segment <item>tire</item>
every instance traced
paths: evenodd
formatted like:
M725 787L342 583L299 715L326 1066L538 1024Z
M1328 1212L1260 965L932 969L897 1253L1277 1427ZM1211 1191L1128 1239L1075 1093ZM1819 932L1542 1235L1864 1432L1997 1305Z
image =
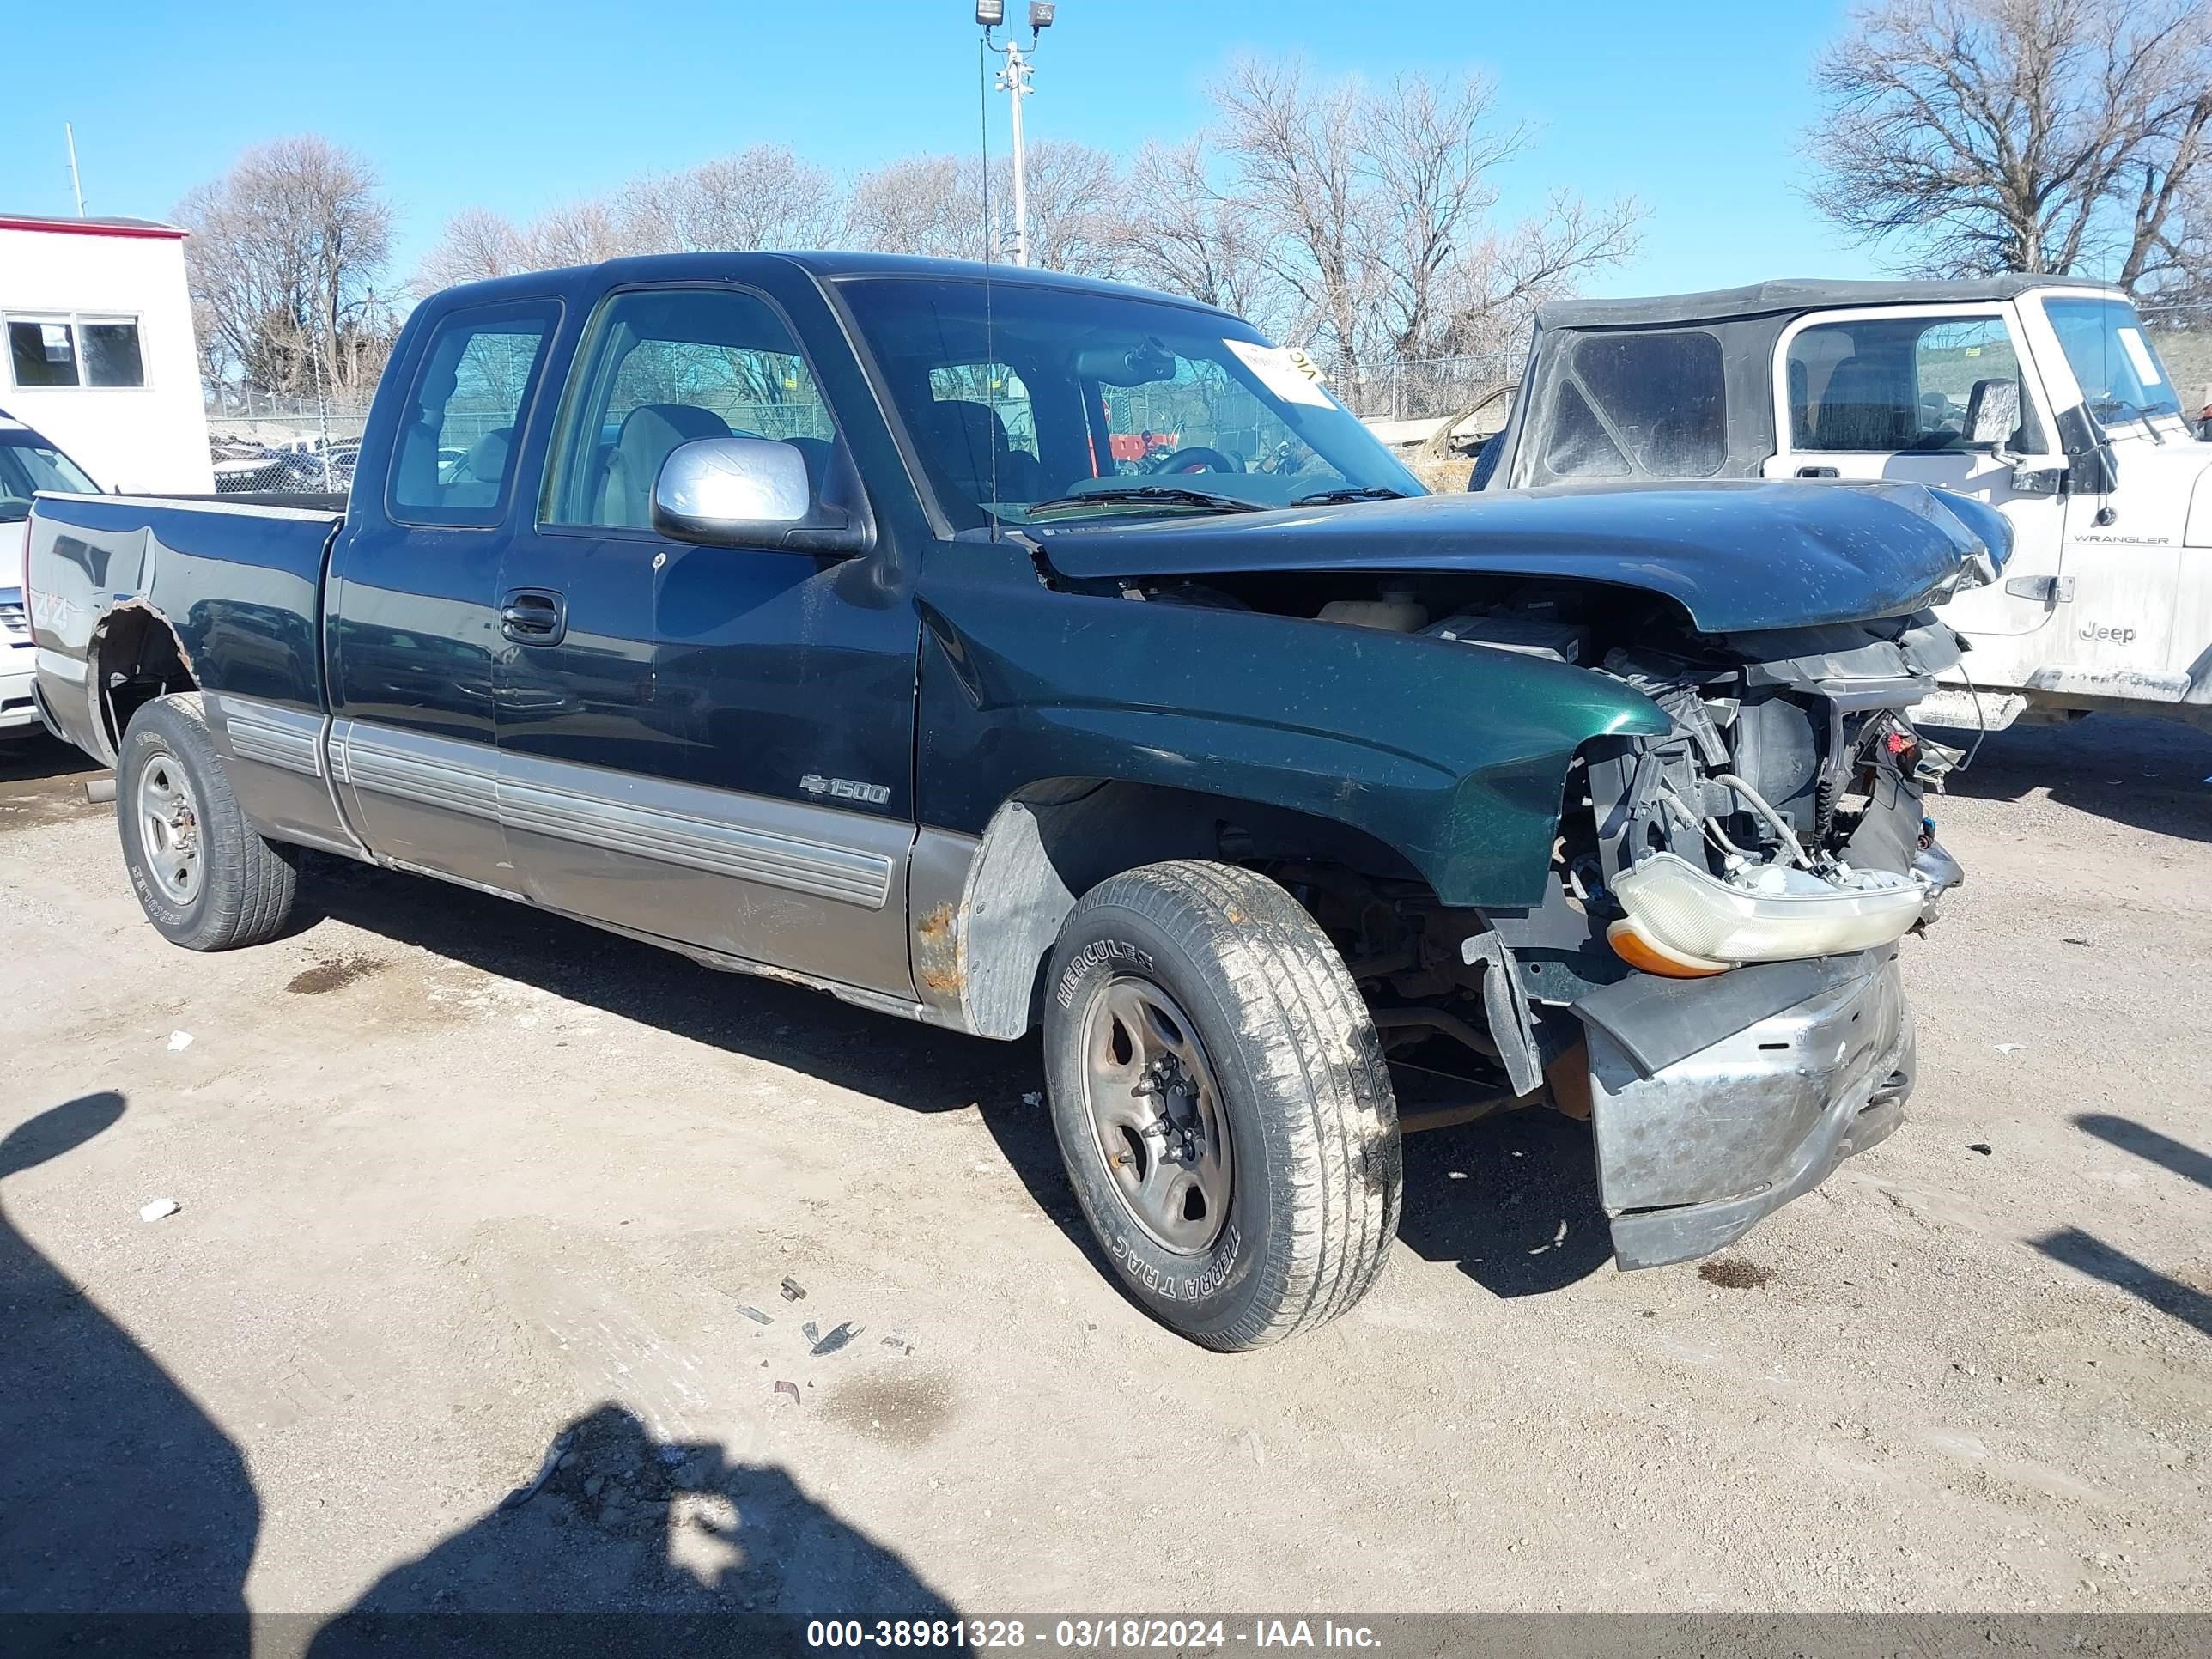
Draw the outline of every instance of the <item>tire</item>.
M262 942L279 932L294 902L298 850L262 838L240 810L209 733L199 694L161 696L139 707L128 725L117 765L116 809L125 862L134 890L149 921L171 942L194 951L218 951ZM196 865L196 875L188 884L177 878L186 862Z
M1054 1128L1079 1202L1126 1293L1161 1322L1203 1346L1226 1352L1260 1347L1318 1326L1356 1304L1379 1277L1395 1233L1402 1187L1395 1103L1375 1029L1336 950L1309 915L1275 882L1234 866L1179 860L1141 867L1107 879L1078 902L1060 932L1044 989L1044 1055Z

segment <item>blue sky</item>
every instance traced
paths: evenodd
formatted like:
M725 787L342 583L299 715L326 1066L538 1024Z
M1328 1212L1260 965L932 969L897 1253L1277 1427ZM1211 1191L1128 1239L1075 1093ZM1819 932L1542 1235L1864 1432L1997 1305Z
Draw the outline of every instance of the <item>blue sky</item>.
M63 122L74 121L88 212L158 216L254 142L314 130L371 156L399 210L402 276L457 210L481 204L520 218L619 183L762 142L783 143L842 171L911 152L972 148L979 121L973 0L674 0L320 6L182 8L172 0L112 0L99 9L99 48L88 51L86 15L53 4L15 7L6 35L12 64L69 66L65 74L12 74L0 105L0 211L70 212ZM1490 4L1484 0L1064 0L1044 42L1028 112L1030 133L1129 150L1148 137L1184 137L1205 121L1204 82L1237 51L1304 52L1329 71L1484 69L1498 79L1505 111L1540 126L1540 147L1510 171L1503 212L1528 207L1562 184L1595 198L1633 193L1649 210L1641 254L1589 285L1594 293L1662 292L1791 275L1872 275L1875 258L1830 233L1796 191L1805 176L1796 135L1810 112L1807 66L1845 11L1830 2ZM1003 143L1004 98L993 97L994 143Z

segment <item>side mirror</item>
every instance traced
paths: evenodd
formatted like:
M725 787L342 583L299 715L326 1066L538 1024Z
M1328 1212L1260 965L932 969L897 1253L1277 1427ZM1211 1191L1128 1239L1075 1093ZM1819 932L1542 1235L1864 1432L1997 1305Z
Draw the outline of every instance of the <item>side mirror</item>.
M674 539L708 545L761 547L842 555L864 553L872 543L872 531L845 511L816 503L804 455L794 445L774 440L728 436L683 442L668 454L655 481L650 515L653 529Z
M2021 423L2021 386L2016 380L1989 380L1975 382L1969 401L1967 442L1978 446L1986 445L2000 452L2008 451Z

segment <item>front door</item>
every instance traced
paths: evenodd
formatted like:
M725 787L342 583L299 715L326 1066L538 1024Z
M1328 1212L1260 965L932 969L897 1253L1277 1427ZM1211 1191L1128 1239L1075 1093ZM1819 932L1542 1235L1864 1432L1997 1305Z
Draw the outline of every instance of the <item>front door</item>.
M537 301L457 311L437 321L410 362L391 372L411 374L380 512L356 512L356 528L339 538L325 597L332 772L355 830L377 854L479 885L513 891L495 801L497 701L502 645L497 617L501 561L521 428L527 420L559 314L554 301Z
M2118 295L2053 289L2022 306L2032 337L2039 327L2050 361L2073 383L2058 390L2063 407L2081 409L2082 422L2108 435L2113 464L2106 491L2076 490L2067 501L2065 568L2069 595L2064 623L2049 643L2045 683L2053 691L2082 696L2154 702L2180 701L2204 675L2212 641L2212 582L2207 582L2207 550L2185 546L2192 498L2198 496L2212 452L2190 439L2170 374L2157 356L2132 306Z
M1765 467L1766 477L1875 479L1917 483L1975 497L2004 512L2015 532L2013 556L1999 583L1965 592L1942 608L1944 619L1977 641L1970 668L1984 684L2025 684L2038 648L2027 637L2046 628L2057 611L2062 556L2063 499L2057 494L2015 490L2015 472L2062 469L2047 398L2020 346L2008 307L1887 307L1816 313L1793 324L1778 342L1775 376L1778 452ZM1976 414L1991 398L2008 399L2020 418L2008 444L1976 443L1971 435Z
M720 286L624 289L605 299L574 359L534 530L520 533L505 564L501 806L517 876L537 902L653 935L904 998L914 992L906 944L905 869L914 839L912 765L919 621L910 602L879 592L866 561L833 561L800 551L684 544L650 528L651 491L666 454L687 440L731 434L788 441L803 453L817 490L843 462L837 425L787 322L762 294Z

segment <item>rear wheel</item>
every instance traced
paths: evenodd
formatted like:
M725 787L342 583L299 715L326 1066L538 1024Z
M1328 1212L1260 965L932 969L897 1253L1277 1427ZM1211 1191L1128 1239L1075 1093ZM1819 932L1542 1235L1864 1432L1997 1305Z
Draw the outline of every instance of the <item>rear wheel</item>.
M192 950L212 951L258 943L280 930L295 896L296 849L265 840L251 826L234 799L208 732L198 693L155 698L139 708L130 721L118 757L115 800L125 866L147 919L170 941Z
M1355 1304L1378 1278L1395 1231L1401 1182L1395 1101L1373 1025L1333 945L1287 891L1262 876L1227 865L1182 860L1128 871L1094 888L1069 915L1054 953L1045 1009L1045 1054L1054 1127L1077 1198L1128 1295L1164 1323L1206 1346L1231 1351L1257 1347L1318 1325Z

